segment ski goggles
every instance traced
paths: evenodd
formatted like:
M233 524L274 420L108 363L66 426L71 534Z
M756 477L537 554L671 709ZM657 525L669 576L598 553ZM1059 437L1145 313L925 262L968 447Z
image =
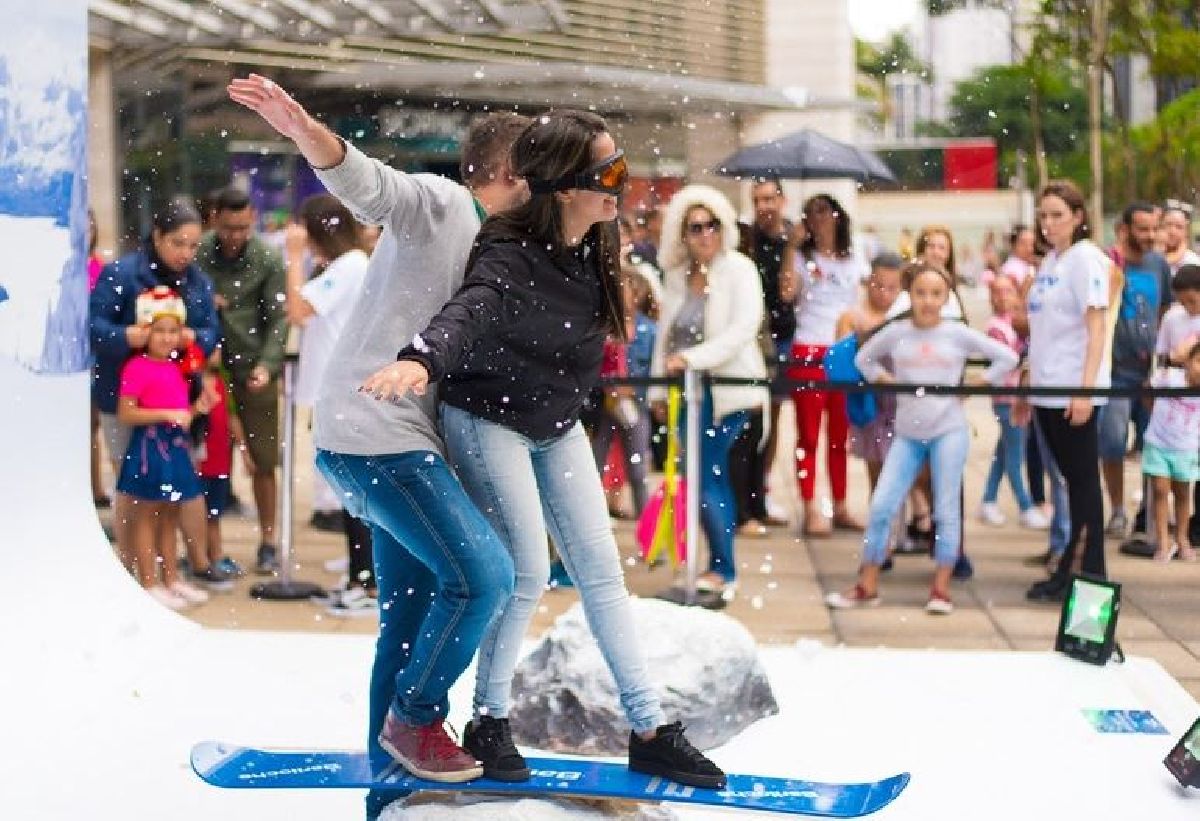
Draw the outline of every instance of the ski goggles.
M618 150L615 154L581 172L562 176L556 180L544 180L528 179L530 193L550 193L573 189L595 191L615 196L621 193L629 175L627 164L623 150Z

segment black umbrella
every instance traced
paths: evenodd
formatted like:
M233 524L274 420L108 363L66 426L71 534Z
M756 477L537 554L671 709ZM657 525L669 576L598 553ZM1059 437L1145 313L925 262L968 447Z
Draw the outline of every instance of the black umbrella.
M815 179L852 178L860 182L875 181L895 183L896 179L885 163L875 154L832 139L813 130L805 129L778 139L741 149L716 166L716 170L720 175L742 177L776 177L794 179Z

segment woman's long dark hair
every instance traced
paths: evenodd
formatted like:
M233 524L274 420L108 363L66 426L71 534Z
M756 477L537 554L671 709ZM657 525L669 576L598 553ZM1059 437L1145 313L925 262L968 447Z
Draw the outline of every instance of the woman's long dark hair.
M831 195L824 193L819 193L811 197L804 203L803 214L807 215L811 206L817 201L823 201L831 210L835 219L835 252L837 257L843 257L850 253L851 247L851 220L849 215L838 201ZM807 235L800 245L800 249L806 258L811 258L817 251L815 231L810 226Z
M564 109L550 111L534 119L513 144L511 158L512 176L529 180L556 180L564 176L584 171L596 163L592 155L592 141L599 135L609 130L603 118L588 112ZM483 240L493 238L516 239L538 243L553 253L564 251L561 206L554 194L534 194L522 205L489 217L482 226L467 264L468 270L473 266ZM619 244L616 222L593 224L582 240L597 256L605 302L605 329L623 341L627 338L621 282Z
M308 234L310 242L318 249L328 262L332 262L344 254L362 248L357 222L347 208L335 196L328 194L318 194L308 198L300 205L300 219Z

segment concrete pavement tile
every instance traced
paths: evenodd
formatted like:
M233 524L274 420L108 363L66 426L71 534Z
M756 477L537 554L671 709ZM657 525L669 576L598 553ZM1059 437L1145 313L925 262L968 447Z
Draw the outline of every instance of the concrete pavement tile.
M1057 631L1060 609L1046 609L1032 606L996 607L990 608L990 613L1008 637L1053 637ZM1167 641L1169 639L1156 624L1138 612L1131 610L1121 614L1118 624L1117 631L1119 640L1134 639Z
M933 616L923 611L925 601L923 597L912 601L888 599L878 607L833 611L833 621L837 632L846 642L857 641L859 636L911 636L915 637L952 636L983 637L999 635L991 621L983 611L964 602L950 616Z
M1122 641L1121 645L1125 653L1130 656L1144 656L1154 658L1175 678L1200 678L1200 660L1187 647L1172 641L1136 640Z
M1177 680L1192 697L1200 702L1200 678L1181 678Z
M866 648L882 647L896 649L965 650L1011 650L1009 643L999 636L961 636L955 635L935 636L903 635L892 634L888 635L876 635L864 634L855 636L853 641L847 640L846 646Z

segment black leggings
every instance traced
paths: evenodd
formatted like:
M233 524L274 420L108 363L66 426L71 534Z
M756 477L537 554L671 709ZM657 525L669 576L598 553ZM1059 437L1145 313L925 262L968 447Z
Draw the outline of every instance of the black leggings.
M736 525L741 526L752 518L763 522L767 519L765 478L766 466L766 450L760 448L763 438L763 414L761 410L750 410L746 424L734 442L729 457L729 471L736 502Z
M346 538L348 555L348 569L349 585L372 589L377 587L374 572L371 532L366 523L343 510L343 527Z
M1085 424L1074 427L1064 416L1064 409L1036 407L1037 422L1044 434L1050 451L1066 482L1068 494L1071 529L1065 552L1054 574L1054 579L1065 582L1071 574L1082 531L1085 536L1081 568L1084 573L1101 579L1105 578L1103 499L1099 471L1097 415L1094 411Z

